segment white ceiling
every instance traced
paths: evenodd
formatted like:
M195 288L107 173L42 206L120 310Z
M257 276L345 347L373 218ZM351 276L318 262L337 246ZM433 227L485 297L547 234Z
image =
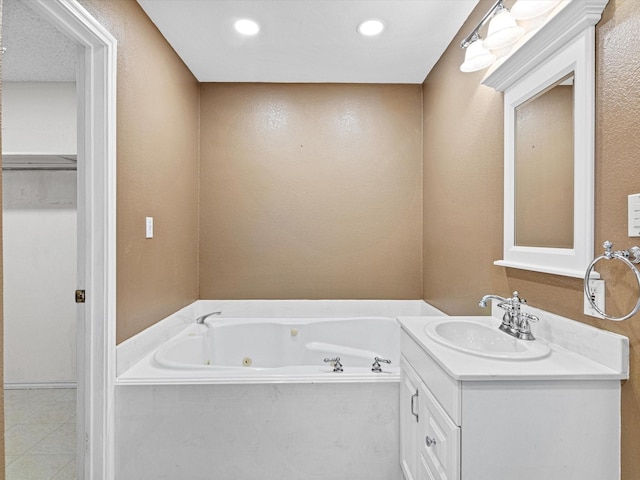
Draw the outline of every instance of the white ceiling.
M422 83L479 0L136 0L200 82L377 83ZM379 37L362 37L355 31L359 22L372 18L383 19L387 28ZM244 37L234 31L233 24L238 18L250 18L260 23L261 31L254 37Z
M76 48L75 44L47 22L42 19L28 7L28 1L22 0L4 0L2 8L2 46L7 49L2 58L2 81L46 81L75 82L76 58Z
M421 83L479 0L137 0L197 78L203 82L310 82L363 83ZM4 47L2 81L75 81L76 45L31 10L26 0L3 0L2 43ZM381 18L386 24L386 29L381 36L370 38L362 37L355 31L358 22L370 18ZM234 20L244 17L253 18L261 24L262 30L256 37L242 37L233 30Z

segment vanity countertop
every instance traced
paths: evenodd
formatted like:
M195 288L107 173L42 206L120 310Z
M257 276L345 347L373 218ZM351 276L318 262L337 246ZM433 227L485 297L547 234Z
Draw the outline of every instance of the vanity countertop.
M540 317L540 323L531 327L537 339L532 341L546 343L551 351L546 357L535 359L495 359L464 352L439 343L426 334L425 327L433 322L444 321L467 320L476 321L497 328L501 323L498 318L490 316L442 317L435 316L425 317L398 317L403 333L403 350L407 341L405 334L412 339L443 369L454 379L459 381L546 380L620 380L628 378L628 338L535 309L529 309Z

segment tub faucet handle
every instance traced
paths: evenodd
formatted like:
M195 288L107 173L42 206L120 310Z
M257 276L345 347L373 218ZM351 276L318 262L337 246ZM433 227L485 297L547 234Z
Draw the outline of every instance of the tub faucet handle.
M324 362L329 363L333 366L333 372L343 372L343 367L340 361L340 357L337 357L333 358L324 358Z
M392 364L390 359L383 359L375 356L371 371L374 372L378 373L382 372L382 368L381 367L380 362L388 364Z

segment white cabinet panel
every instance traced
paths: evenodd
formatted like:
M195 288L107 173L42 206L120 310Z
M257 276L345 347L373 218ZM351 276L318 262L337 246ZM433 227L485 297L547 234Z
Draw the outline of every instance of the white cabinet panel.
M400 404L399 408L400 414L400 452L401 466L406 480L418 480L417 472L418 464L418 448L419 406L418 402L419 390L419 379L413 370L401 359L401 373Z
M619 478L620 466L619 444L620 426L620 384L614 381L530 382L511 381L507 382L463 382L463 401L462 471L478 480L540 480L613 480Z
M441 480L441 477L434 475L424 459L421 455L419 459L418 472L418 480Z
M459 478L460 466L460 427L456 426L425 386L421 385L419 400L420 406L421 435L419 440L420 452L433 472L437 473L442 480L453 480Z
M401 331L401 352L420 378L438 400L440 404L455 423L460 424L460 405L459 382L450 377L437 363L434 359L429 356L405 331Z

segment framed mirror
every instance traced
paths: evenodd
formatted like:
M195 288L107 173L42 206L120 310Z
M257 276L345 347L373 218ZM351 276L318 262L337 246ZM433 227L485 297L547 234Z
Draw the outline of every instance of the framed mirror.
M595 95L594 90L595 60L595 26L607 1L600 1L598 12L588 9L594 2L590 0L580 0L566 4L565 11L559 14L531 38L485 78L484 83L504 93L504 237L503 259L496 261L496 265L582 278L594 254L594 175ZM584 11L584 16L577 15L575 8Z

